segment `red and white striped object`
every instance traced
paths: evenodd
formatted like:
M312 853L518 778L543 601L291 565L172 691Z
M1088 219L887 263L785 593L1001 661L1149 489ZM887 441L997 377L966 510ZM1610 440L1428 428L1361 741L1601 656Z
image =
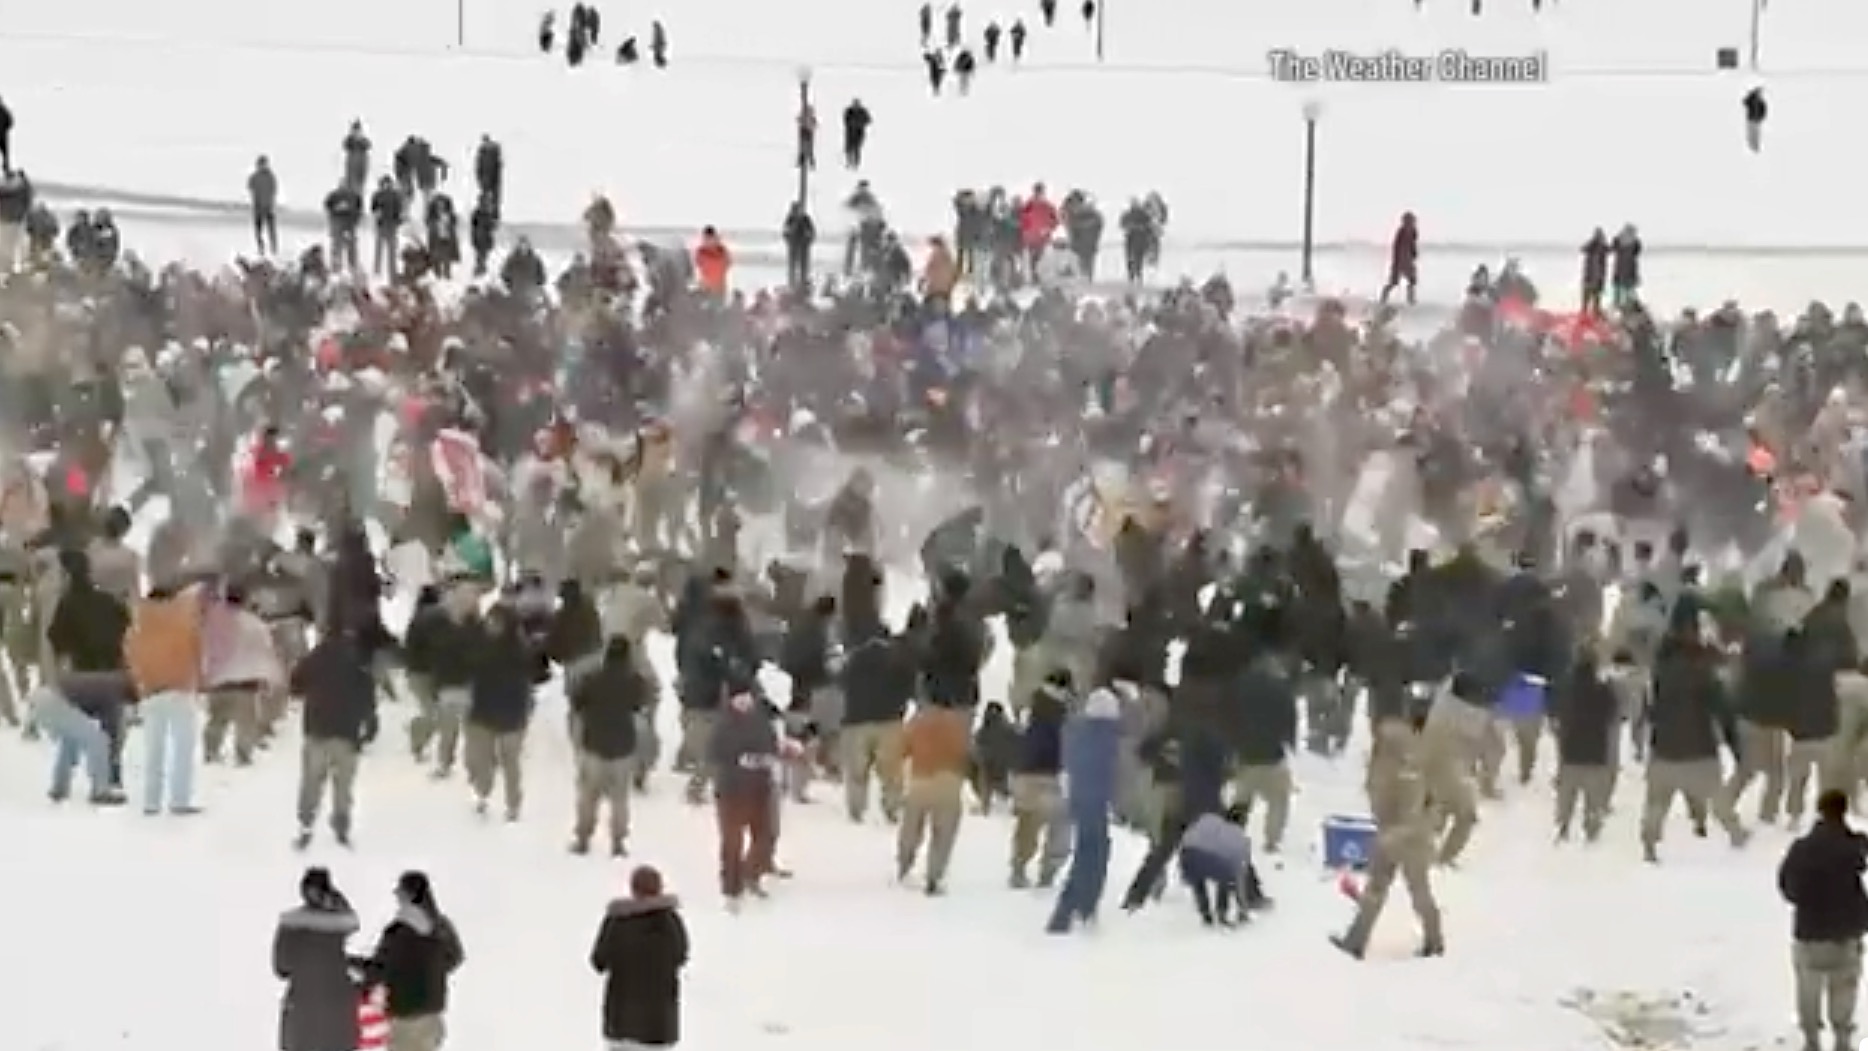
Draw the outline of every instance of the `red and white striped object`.
M384 1008L383 994L379 988L360 997L358 1009L359 1038L358 1051L380 1051L387 1046L389 1038L389 1023Z

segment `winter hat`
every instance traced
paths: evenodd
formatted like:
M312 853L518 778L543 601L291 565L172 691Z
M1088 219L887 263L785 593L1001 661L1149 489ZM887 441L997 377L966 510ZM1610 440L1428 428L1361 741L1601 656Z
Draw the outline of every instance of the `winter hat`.
M1119 718L1121 713L1121 703L1115 692L1106 688L1100 688L1091 693L1084 704L1083 713L1086 718L1115 720Z
M630 896L639 899L660 897L664 892L664 883L662 875L655 867L648 865L640 865L632 871L629 881Z

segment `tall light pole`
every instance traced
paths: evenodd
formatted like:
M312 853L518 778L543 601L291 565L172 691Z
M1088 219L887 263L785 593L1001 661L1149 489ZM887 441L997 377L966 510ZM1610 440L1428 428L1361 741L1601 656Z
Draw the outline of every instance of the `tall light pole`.
M1104 61L1105 53L1106 25L1106 14L1109 0L1097 0L1095 24L1095 57L1099 63Z
M465 50L465 0L456 0L457 50Z
M1766 0L1751 0L1750 11L1749 44L1749 68L1752 73L1758 73L1760 60L1761 16L1766 5Z
M1300 266L1300 281L1306 290L1314 290L1314 271L1313 267L1317 129L1322 110L1321 103L1313 98L1304 102L1301 110L1304 123L1304 164L1302 208L1302 232Z
M798 179L797 184L796 201L801 208L808 203L810 172L815 163L816 141L816 120L811 101L811 69L807 66L797 70L798 106L796 118L797 150L796 162Z

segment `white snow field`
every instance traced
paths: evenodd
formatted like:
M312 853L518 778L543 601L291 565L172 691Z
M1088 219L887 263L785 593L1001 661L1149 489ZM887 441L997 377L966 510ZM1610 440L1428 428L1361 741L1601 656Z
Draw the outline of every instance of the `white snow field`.
M1844 0L1772 4L1763 36L1774 111L1763 157L1742 151L1736 104L1744 78L1710 73L1712 48L1744 45L1747 6L1737 0L1565 0L1541 21L1515 9L1475 22L1458 5L1417 16L1400 0L1256 0L1251 4L1114 0L1104 69L1067 3L1056 32L1035 31L1028 68L983 73L971 102L928 99L915 65L912 0L701 1L604 9L610 42L664 16L674 43L673 70L568 69L531 53L534 5L463 0L466 49L454 49L456 5L440 0L281 2L69 0L0 5L0 89L18 117L18 159L65 200L116 207L132 245L213 264L245 246L242 182L255 153L273 156L289 206L311 212L337 171L337 140L351 117L365 119L383 158L404 133L422 132L460 163L483 130L507 142L510 215L571 245L573 218L591 192L609 193L627 223L673 235L713 222L748 244L766 244L791 189L790 126L796 68L812 67L830 161L838 109L859 94L878 115L868 174L909 231L938 231L955 185L1080 184L1111 201L1157 187L1174 206L1172 265L1192 272L1223 264L1244 283L1296 268L1302 92L1260 76L1267 48L1466 46L1478 53L1548 48L1556 80L1538 88L1337 88L1324 93L1318 218L1326 280L1367 290L1398 211L1422 214L1430 294L1454 294L1472 265L1514 251L1561 289L1589 226L1642 225L1655 294L1674 302L1739 298L1795 306L1815 295L1847 298L1868 274L1868 218L1841 206L1859 168L1849 115L1868 97L1868 77L1849 70L1868 11ZM398 746L407 711L390 710L362 775L357 851L290 851L296 744L290 736L251 770L209 769L200 784L206 815L183 822L45 801L46 748L0 740L0 923L8 1048L24 1051L247 1051L274 1039L276 993L266 943L305 863L328 864L374 926L402 869L427 868L469 946L450 1016L450 1051L598 1047L597 983L583 961L601 909L636 860L658 864L685 899L694 939L684 1047L710 1051L791 1044L829 1051L1067 1048L1574 1051L1608 1046L1750 1048L1774 1045L1789 1028L1788 918L1770 878L1788 833L1765 828L1745 852L1688 837L1678 815L1659 869L1639 864L1633 826L1640 778L1631 770L1602 845L1552 846L1547 775L1488 809L1466 863L1437 877L1452 949L1443 961L1411 962L1412 919L1399 887L1368 963L1347 961L1323 941L1348 915L1314 840L1323 815L1360 812L1360 748L1335 765L1302 758L1291 842L1265 874L1277 910L1238 935L1199 930L1183 892L1133 919L1115 911L1140 845L1120 834L1101 928L1066 940L1041 934L1051 897L1005 889L1006 821L968 816L945 900L892 886L892 834L877 820L852 828L822 785L815 805L788 810L781 854L798 876L737 918L719 907L711 815L684 806L667 772L637 809L631 863L567 856L571 767L556 688L548 690L530 743L528 812L516 827L474 819L461 783L432 784ZM827 168L814 192L824 216L851 180ZM141 741L131 742L127 784L140 786ZM1003 657L986 687L1003 692Z
M1761 156L1743 149L1738 103L1747 75L1712 71L1717 46L1747 47L1749 0L1556 0L1541 18L1522 0L1492 0L1483 20L1444 0L1417 14L1405 0L1273 0L1247 5L1111 0L1103 66L1069 2L1053 31L1035 30L1024 69L986 68L969 100L931 98L918 71L913 0L816 0L799 6L700 0L664 8L632 3L606 9L607 45L664 18L672 40L673 69L619 69L598 58L575 72L533 49L540 4L497 0L235 4L212 0L69 0L56 4L11 4L0 19L0 57L20 161L61 200L117 205L133 243L221 258L245 247L243 177L258 152L273 157L296 234L320 233L318 205L338 171L337 142L350 118L364 118L382 164L404 134L423 133L461 166L482 131L508 144L508 218L568 250L577 214L593 192L607 192L634 230L691 239L702 224L716 224L752 259L773 257L773 231L793 190L792 129L798 71L811 69L826 167L813 184L814 209L828 232L852 177L834 167L839 111L851 96L863 97L877 117L866 171L901 227L918 237L945 229L952 190L962 185L1084 187L1112 205L1154 188L1172 204L1170 270L1205 274L1222 265L1248 288L1296 267L1301 223L1303 104L1320 103L1316 218L1323 284L1363 290L1380 280L1388 234L1404 209L1421 215L1430 294L1456 296L1472 266L1515 253L1566 299L1575 278L1576 249L1592 227L1637 222L1648 244L1649 295L1668 306L1739 299L1798 307L1817 295L1847 300L1868 278L1868 217L1843 206L1859 165L1851 114L1868 98L1868 68L1850 53L1868 14L1845 0L1768 5L1760 40L1773 110ZM1266 78L1271 48L1429 51L1454 45L1485 56L1547 51L1552 82L1535 86L1292 86ZM1038 23L1034 3L970 8L970 33L991 14Z

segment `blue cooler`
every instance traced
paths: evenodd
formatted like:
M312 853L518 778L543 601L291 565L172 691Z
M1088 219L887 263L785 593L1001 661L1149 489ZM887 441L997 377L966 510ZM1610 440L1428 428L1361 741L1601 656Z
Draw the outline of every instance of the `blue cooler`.
M1367 867L1372 853L1377 832L1375 823L1368 818L1334 815L1324 818L1322 829L1324 861L1327 867L1334 870L1364 871Z
M1545 713L1548 697L1548 682L1542 677L1521 672L1514 675L1500 692L1496 707L1497 714L1509 719L1516 720L1541 718Z

